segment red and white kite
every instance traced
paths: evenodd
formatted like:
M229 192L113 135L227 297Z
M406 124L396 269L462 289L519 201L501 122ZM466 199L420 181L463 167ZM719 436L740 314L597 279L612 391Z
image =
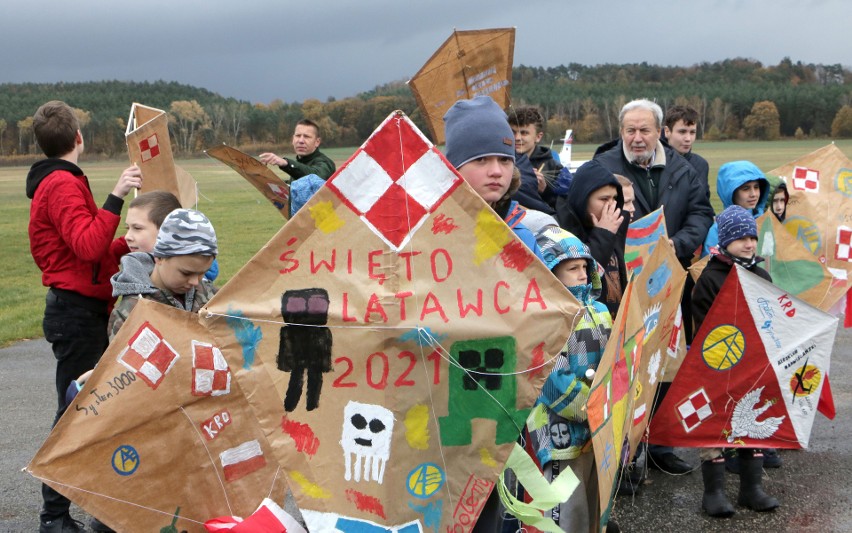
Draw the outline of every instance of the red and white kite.
M728 276L695 339L665 398L651 423L650 442L665 445L695 447L806 448L820 396L827 384L831 352L838 320L791 295L767 281L737 266Z

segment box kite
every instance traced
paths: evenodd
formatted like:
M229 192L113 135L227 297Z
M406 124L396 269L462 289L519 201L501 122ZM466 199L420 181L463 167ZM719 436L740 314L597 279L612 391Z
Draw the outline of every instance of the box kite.
M829 372L831 351L838 321L767 281L737 266L728 276L696 336L689 351L666 396L657 411L650 427L650 442L665 445L691 447L806 448L817 408Z
M491 492L549 369L548 364L569 336L579 307L567 290L461 178L442 155L401 112L393 112L343 166L237 275L201 311L202 320L215 336L281 465L310 531L470 531Z
M140 167L143 175L143 184L140 192L144 193L155 190L164 190L174 194L184 208L193 208L197 203L197 184L188 172L175 164L168 129L168 118L165 111L133 102L125 134L130 161Z
M204 151L207 155L227 165L239 174L257 189L263 196L267 198L286 220L290 218L290 185L284 181L257 159L239 150L223 144Z
M268 495L281 503L286 489L283 472L212 335L199 325L197 315L141 298L97 365L96 369L28 466L28 471L118 531L150 531L172 526L175 531L204 532L204 521L223 515L251 516Z
M489 95L503 110L509 106L513 63L515 28L499 28L495 29L455 31L408 82L436 144L445 143L443 116L456 101L482 95Z

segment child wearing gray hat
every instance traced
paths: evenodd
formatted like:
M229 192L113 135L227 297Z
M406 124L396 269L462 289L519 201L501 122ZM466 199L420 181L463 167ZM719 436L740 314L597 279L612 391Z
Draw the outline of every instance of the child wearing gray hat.
M756 255L758 236L756 223L752 213L737 204L728 207L717 216L719 253L712 256L696 283L692 296L692 309L696 332L700 330L703 322L731 269L737 264L766 280L772 281L771 276L758 264L764 260ZM714 517L731 517L735 512L725 493L725 459L720 448L704 448L699 452L704 488L702 507L707 514ZM763 449L737 448L740 470L740 485L738 504L756 511L771 511L780 505L778 500L764 492L762 486L763 464Z
M508 123L506 114L490 96L478 96L469 100L459 100L444 114L446 144L445 156L470 186L506 223L522 241L541 259L541 254L533 234L521 222L527 212L510 196L520 187L520 174L515 167L514 135Z
M109 323L110 339L116 334L140 297L149 299L187 311L196 312L207 303L216 290L204 277L218 253L216 233L209 219L200 212L188 209L176 209L167 215L161 226L152 252L135 252L125 255L121 261L121 271L111 278L114 296L121 296L121 300L111 313Z

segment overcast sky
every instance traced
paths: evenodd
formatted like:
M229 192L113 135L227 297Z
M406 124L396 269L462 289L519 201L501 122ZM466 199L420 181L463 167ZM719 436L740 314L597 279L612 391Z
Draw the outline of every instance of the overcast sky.
M408 80L453 31L516 26L515 65L552 66L574 62L586 64L645 62L666 65L687 65L736 57L754 58L768 65L776 65L784 56L807 63L852 65L852 38L849 31L851 7L847 0L683 0L667 2L612 0L538 0L507 3L481 0L435 0L417 3L394 0L235 0L75 0L9 1L3 5L0 38L0 83L111 80L153 81L161 79L202 87L226 96L267 104L277 98L289 103L310 98L344 98L394 80Z

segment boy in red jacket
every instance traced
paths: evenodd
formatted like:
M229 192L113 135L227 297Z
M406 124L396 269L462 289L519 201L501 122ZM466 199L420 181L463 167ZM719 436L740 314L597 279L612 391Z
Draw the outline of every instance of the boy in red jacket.
M113 239L119 224L124 198L132 188L141 188L142 178L140 169L135 165L124 170L112 192L99 210L96 205L87 178L76 164L84 146L78 120L72 108L63 102L52 101L40 106L33 118L33 128L37 142L47 158L32 165L26 180L26 195L32 199L28 232L32 256L42 272L42 283L48 287L43 328L46 340L51 343L57 363L55 380L58 404L54 425L65 411L65 392L72 380L84 372L93 368L108 345L107 323L113 302L110 277L118 271L119 257L130 250L123 238ZM46 485L42 486L44 505L40 515L40 532L82 531L80 524L69 515L69 500Z

